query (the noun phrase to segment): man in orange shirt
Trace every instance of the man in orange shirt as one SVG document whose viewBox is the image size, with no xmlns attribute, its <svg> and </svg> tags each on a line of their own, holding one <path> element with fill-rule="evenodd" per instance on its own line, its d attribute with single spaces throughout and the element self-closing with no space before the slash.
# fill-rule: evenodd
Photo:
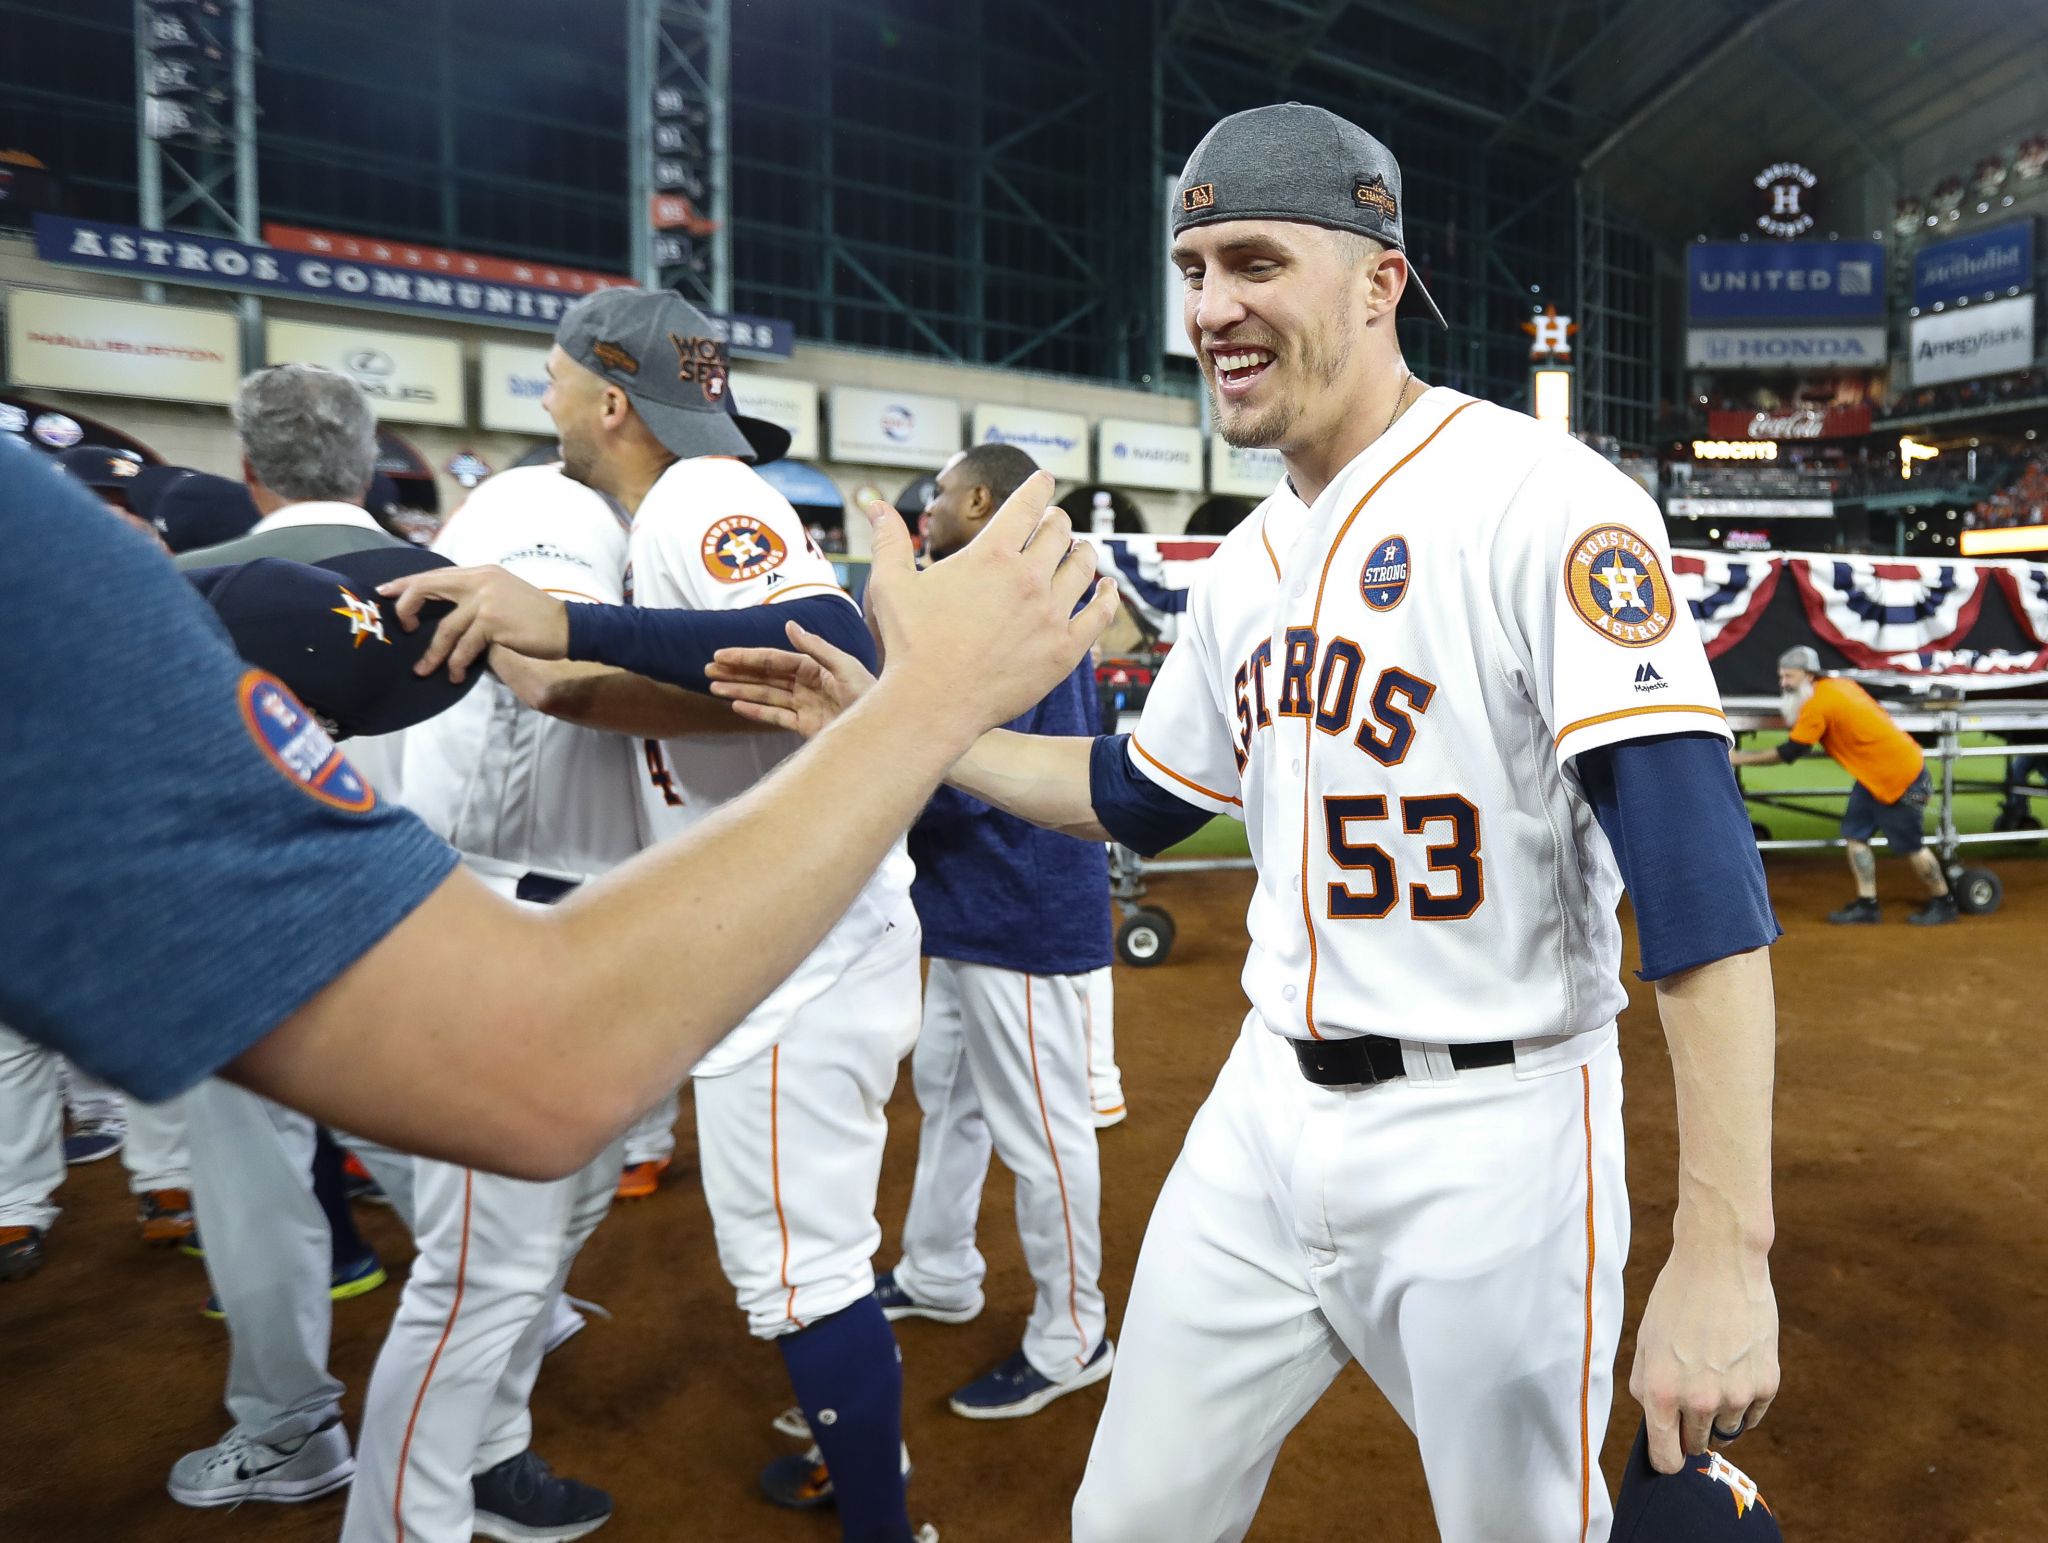
<svg viewBox="0 0 2048 1543">
<path fill-rule="evenodd" d="M 1908 918 L 1916 926 L 1954 922 L 1959 912 L 1937 856 L 1923 845 L 1923 817 L 1932 790 L 1920 747 L 1893 723 L 1884 710 L 1861 686 L 1849 680 L 1821 677 L 1818 653 L 1807 645 L 1788 649 L 1779 660 L 1782 712 L 1791 729 L 1788 738 L 1772 750 L 1730 751 L 1734 766 L 1796 761 L 1817 745 L 1855 778 L 1841 825 L 1859 898 L 1828 915 L 1835 924 L 1875 924 L 1881 919 L 1870 836 L 1882 830 L 1890 849 L 1905 855 L 1931 897 Z"/>
</svg>

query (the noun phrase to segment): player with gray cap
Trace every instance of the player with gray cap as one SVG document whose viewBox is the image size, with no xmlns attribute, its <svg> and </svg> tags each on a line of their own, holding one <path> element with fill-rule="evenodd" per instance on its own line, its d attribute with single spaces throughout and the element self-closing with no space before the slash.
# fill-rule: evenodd
<svg viewBox="0 0 2048 1543">
<path fill-rule="evenodd" d="M 1662 1472 L 1761 1419 L 1778 1386 L 1768 1157 L 1773 1021 L 1767 944 L 1777 935 L 1703 644 L 1669 582 L 1670 548 L 1655 501 L 1588 447 L 1529 416 L 1413 380 L 1395 333 L 1402 307 L 1437 318 L 1413 270 L 1400 170 L 1383 144 L 1330 112 L 1288 103 L 1227 117 L 1201 142 L 1169 197 L 1185 324 L 1229 443 L 1278 449 L 1287 477 L 1199 569 L 1174 646 L 1130 737 L 983 736 L 948 776 L 964 792 L 1040 825 L 1155 853 L 1220 814 L 1244 820 L 1257 874 L 1243 984 L 1253 1009 L 1156 1202 L 1136 1269 L 1105 1404 L 1072 1518 L 1075 1543 L 1234 1543 L 1248 1532 L 1281 1443 L 1340 1371 L 1356 1360 L 1412 1429 L 1445 1543 L 1605 1543 L 1611 1511 L 1597 1463 L 1611 1398 L 1629 1227 L 1616 1018 L 1626 1003 L 1616 906 L 1625 885 L 1672 1051 L 1682 1148 L 1675 1250 L 1644 1310 L 1632 1387 L 1646 1408 L 1650 1458 Z M 806 645 L 810 657 L 721 656 L 717 689 L 775 722 L 821 722 L 862 684 L 850 662 Z"/>
</svg>

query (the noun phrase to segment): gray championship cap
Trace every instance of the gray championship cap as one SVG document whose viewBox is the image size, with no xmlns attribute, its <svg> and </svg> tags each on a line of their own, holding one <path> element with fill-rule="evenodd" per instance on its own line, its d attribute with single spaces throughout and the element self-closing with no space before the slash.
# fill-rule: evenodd
<svg viewBox="0 0 2048 1543">
<path fill-rule="evenodd" d="M 1816 650 L 1812 646 L 1800 645 L 1788 649 L 1782 653 L 1777 662 L 1777 669 L 1798 669 L 1814 675 L 1822 674 L 1822 664 Z"/>
<path fill-rule="evenodd" d="M 791 445 L 789 432 L 770 422 L 737 414 L 730 397 L 728 350 L 704 315 L 674 292 L 612 287 L 581 299 L 562 313 L 554 340 L 570 357 L 622 391 L 659 442 L 678 457 L 731 456 L 761 464 L 781 458 Z"/>
<path fill-rule="evenodd" d="M 1195 148 L 1179 179 L 1169 215 L 1173 236 L 1197 225 L 1243 220 L 1291 221 L 1354 232 L 1407 254 L 1401 206 L 1402 184 L 1398 162 L 1382 143 L 1350 122 L 1322 108 L 1291 102 L 1236 113 L 1219 121 Z M 1411 262 L 1399 310 L 1448 325 Z"/>
</svg>

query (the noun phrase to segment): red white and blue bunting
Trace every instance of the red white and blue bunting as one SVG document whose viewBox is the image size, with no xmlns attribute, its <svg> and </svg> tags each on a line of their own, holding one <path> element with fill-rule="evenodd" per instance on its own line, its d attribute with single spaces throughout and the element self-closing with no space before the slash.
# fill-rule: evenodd
<svg viewBox="0 0 2048 1543">
<path fill-rule="evenodd" d="M 1857 557 L 1787 557 L 1813 631 L 1862 668 L 1883 668 L 1889 656 L 1942 650 L 1958 642 L 1974 623 L 1982 601 L 1983 569 L 1974 563 L 1886 561 Z"/>
<path fill-rule="evenodd" d="M 1680 553 L 1672 558 L 1674 596 L 1689 607 L 1710 657 L 1718 656 L 1742 641 L 1771 600 L 1782 572 L 1782 561 L 1767 554 L 1737 555 L 1714 553 Z"/>
</svg>

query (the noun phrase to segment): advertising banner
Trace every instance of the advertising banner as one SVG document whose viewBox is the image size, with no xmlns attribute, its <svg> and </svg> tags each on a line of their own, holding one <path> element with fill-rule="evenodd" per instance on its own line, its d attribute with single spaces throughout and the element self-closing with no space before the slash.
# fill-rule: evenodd
<svg viewBox="0 0 2048 1543">
<path fill-rule="evenodd" d="M 545 367 L 549 351 L 545 348 L 485 342 L 480 349 L 479 421 L 486 430 L 535 435 L 553 440 L 556 430 L 540 403 L 549 383 Z"/>
<path fill-rule="evenodd" d="M 132 397 L 222 405 L 230 404 L 242 373 L 237 318 L 230 313 L 29 289 L 14 289 L 7 296 L 7 376 L 14 384 Z"/>
<path fill-rule="evenodd" d="M 380 420 L 458 426 L 466 424 L 461 346 L 454 340 L 403 333 L 323 326 L 271 318 L 265 325 L 267 363 L 313 363 L 349 375 L 370 399 Z"/>
<path fill-rule="evenodd" d="M 832 387 L 830 394 L 829 454 L 835 460 L 936 471 L 952 453 L 962 448 L 962 417 L 959 402 L 950 398 L 854 387 Z"/>
<path fill-rule="evenodd" d="M 1284 469 L 1279 451 L 1270 449 L 1243 449 L 1231 445 L 1218 434 L 1209 439 L 1209 487 L 1212 492 L 1245 496 L 1263 499 L 1274 491 L 1284 475 Z"/>
<path fill-rule="evenodd" d="M 1200 429 L 1144 421 L 1105 418 L 1097 425 L 1099 480 L 1114 486 L 1198 492 L 1202 485 L 1204 447 Z"/>
<path fill-rule="evenodd" d="M 2030 292 L 2014 298 L 1970 305 L 1938 314 L 1924 314 L 1911 322 L 1911 383 L 1916 387 L 2028 369 L 2035 361 L 2034 321 L 2035 297 Z"/>
<path fill-rule="evenodd" d="M 1666 511 L 1670 516 L 1741 518 L 1832 518 L 1834 510 L 1833 500 L 1822 498 L 1798 498 L 1675 496 L 1667 500 Z"/>
<path fill-rule="evenodd" d="M 1868 402 L 1849 406 L 1798 406 L 1767 410 L 1711 410 L 1708 415 L 1710 438 L 1716 440 L 1814 440 L 1855 437 L 1870 433 L 1873 412 Z"/>
<path fill-rule="evenodd" d="M 1009 443 L 1031 455 L 1040 467 L 1062 480 L 1084 481 L 1090 476 L 1087 422 L 1083 415 L 995 404 L 977 404 L 972 411 L 971 438 L 972 444 Z"/>
<path fill-rule="evenodd" d="M 547 263 L 472 254 L 392 239 L 360 236 L 265 222 L 262 228 L 263 240 L 274 249 L 408 268 L 415 271 L 531 286 L 580 295 L 611 287 L 634 287 L 632 278 Z"/>
<path fill-rule="evenodd" d="M 734 405 L 744 414 L 774 423 L 791 433 L 790 458 L 815 461 L 819 454 L 819 413 L 818 390 L 814 383 L 761 372 L 733 370 L 728 377 Z"/>
<path fill-rule="evenodd" d="M 1922 308 L 1999 294 L 2013 288 L 2025 290 L 2033 288 L 2033 221 L 2024 220 L 1921 248 L 1915 255 L 1913 303 Z"/>
<path fill-rule="evenodd" d="M 193 235 L 38 214 L 35 218 L 36 256 L 53 264 L 122 274 L 136 279 L 199 286 L 429 315 L 487 325 L 551 331 L 565 308 L 589 291 L 466 276 L 390 263 L 247 244 L 221 237 Z M 794 346 L 794 324 L 783 319 L 713 314 L 709 320 L 735 353 L 787 359 Z"/>
<path fill-rule="evenodd" d="M 1827 370 L 1882 367 L 1887 359 L 1885 327 L 1881 325 L 1866 327 L 1805 327 L 1688 329 L 1686 361 L 1687 367 L 1723 370 Z"/>
<path fill-rule="evenodd" d="M 1883 244 L 1876 242 L 1814 242 L 1746 243 L 1697 243 L 1687 248 L 1688 313 L 1693 325 L 1749 322 L 1882 321 L 1885 311 Z"/>
</svg>

